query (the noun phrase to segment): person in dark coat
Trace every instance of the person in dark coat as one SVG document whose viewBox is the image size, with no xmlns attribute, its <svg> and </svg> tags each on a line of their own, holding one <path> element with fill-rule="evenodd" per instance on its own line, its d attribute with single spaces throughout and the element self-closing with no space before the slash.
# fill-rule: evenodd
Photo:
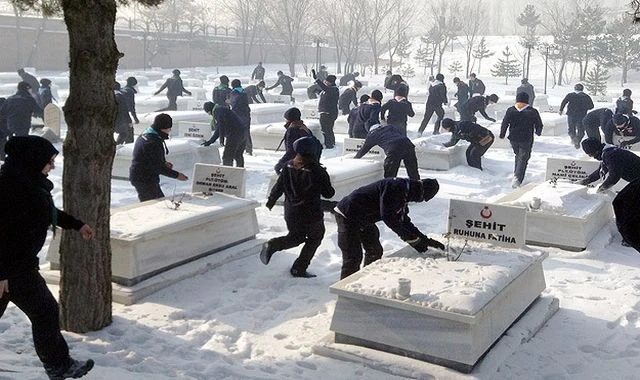
<svg viewBox="0 0 640 380">
<path fill-rule="evenodd" d="M 251 80 L 257 80 L 261 81 L 264 80 L 265 70 L 266 69 L 262 66 L 262 62 L 259 62 L 257 66 L 254 69 L 251 76 Z"/>
<path fill-rule="evenodd" d="M 335 136 L 333 131 L 334 125 L 338 115 L 338 110 L 339 90 L 335 82 L 337 78 L 333 75 L 329 75 L 326 80 L 323 81 L 316 79 L 316 83 L 322 90 L 318 103 L 318 110 L 321 129 L 324 136 L 324 141 L 326 149 L 333 149 L 335 145 Z M 312 68 L 312 75 L 314 79 L 317 78 L 316 72 Z"/>
<path fill-rule="evenodd" d="M 316 75 L 318 77 L 315 79 L 319 79 L 322 81 L 326 80 L 329 74 L 325 65 L 321 65 Z"/>
<path fill-rule="evenodd" d="M 504 139 L 508 129 L 509 133 L 508 138 L 515 156 L 514 175 L 512 182 L 512 188 L 520 187 L 523 181 L 533 145 L 534 138 L 533 137 L 534 133 L 540 137 L 543 127 L 539 112 L 528 104 L 528 95 L 525 93 L 519 93 L 516 97 L 516 101 L 515 105 L 508 108 L 502 122 L 499 138 Z"/>
<path fill-rule="evenodd" d="M 280 95 L 287 95 L 291 96 L 293 91 L 293 85 L 292 87 L 293 78 L 284 74 L 282 71 L 277 71 L 278 79 L 276 83 L 265 90 L 270 90 L 279 86 L 283 86 L 281 90 Z"/>
<path fill-rule="evenodd" d="M 117 81 L 114 85 L 114 92 L 117 109 L 115 124 L 115 131 L 119 134 L 115 142 L 119 145 L 127 143 L 134 143 L 134 132 L 132 124 L 132 120 L 130 116 L 128 103 L 125 95 L 121 88 L 120 84 Z"/>
<path fill-rule="evenodd" d="M 602 183 L 598 188 L 597 192 L 604 192 L 616 184 L 621 179 L 632 182 L 640 178 L 640 157 L 631 151 L 610 145 L 606 145 L 595 139 L 585 139 L 581 144 L 584 151 L 587 155 L 601 161 L 600 167 L 580 182 L 583 185 L 588 185 L 600 179 L 604 179 Z"/>
<path fill-rule="evenodd" d="M 382 92 L 378 90 L 374 90 L 366 104 L 364 104 L 358 107 L 357 117 L 352 130 L 352 138 L 361 138 L 363 139 L 367 137 L 370 127 L 380 123 L 381 101 L 383 97 Z"/>
<path fill-rule="evenodd" d="M 264 264 L 268 264 L 274 253 L 304 244 L 297 259 L 293 263 L 290 272 L 293 277 L 311 278 L 316 276 L 306 271 L 324 236 L 325 230 L 321 197 L 330 198 L 334 196 L 335 192 L 326 169 L 316 160 L 317 155 L 314 138 L 306 136 L 298 139 L 293 143 L 295 156 L 286 163 L 268 197 L 266 207 L 271 210 L 279 198 L 284 194 L 284 216 L 288 231 L 288 235 L 273 238 L 264 243 L 259 257 Z"/>
<path fill-rule="evenodd" d="M 39 90 L 40 84 L 37 78 L 33 75 L 25 71 L 23 67 L 17 70 L 18 74 L 24 82 L 28 83 L 30 87 L 29 92 L 31 96 L 35 99 L 37 104 L 40 105 L 41 101 L 39 95 Z M 43 117 L 43 113 L 38 111 L 34 116 L 41 118 Z"/>
<path fill-rule="evenodd" d="M 244 88 L 245 92 L 247 95 L 249 100 L 249 104 L 253 104 L 266 103 L 266 100 L 263 94 L 263 91 L 265 87 L 265 81 L 261 81 L 255 85 L 249 85 Z"/>
<path fill-rule="evenodd" d="M 622 149 L 640 141 L 640 119 L 634 116 L 629 116 L 622 114 L 615 114 L 608 120 L 603 129 L 605 142 L 608 144 L 614 144 L 613 137 L 614 135 L 619 136 L 632 137 L 629 139 L 620 141 L 619 145 Z"/>
<path fill-rule="evenodd" d="M 583 138 L 585 133 L 582 121 L 589 110 L 594 108 L 593 102 L 590 96 L 583 92 L 584 86 L 578 83 L 574 87 L 574 92 L 567 94 L 560 104 L 559 113 L 561 116 L 566 105 L 567 111 L 568 134 L 572 141 L 576 149 L 580 149 L 580 143 Z"/>
<path fill-rule="evenodd" d="M 129 172 L 129 179 L 131 183 L 137 191 L 140 202 L 155 199 L 164 198 L 164 194 L 161 189 L 159 176 L 162 175 L 182 181 L 187 181 L 188 177 L 184 174 L 173 169 L 173 164 L 165 160 L 165 153 L 168 153 L 165 142 L 169 137 L 172 127 L 172 119 L 168 114 L 161 113 L 156 116 L 152 125 L 143 132 L 137 139 L 134 146 L 132 161 Z"/>
<path fill-rule="evenodd" d="M 534 88 L 532 84 L 528 82 L 528 78 L 524 78 L 521 80 L 521 84 L 516 90 L 516 95 L 519 93 L 524 92 L 528 94 L 529 98 L 529 103 L 533 108 L 535 96 L 535 92 Z"/>
<path fill-rule="evenodd" d="M 36 354 L 42 363 L 49 378 L 54 379 L 76 378 L 85 375 L 93 366 L 93 360 L 79 361 L 72 358 L 69 354 L 69 348 L 60 330 L 58 303 L 39 272 L 39 260 L 38 255 L 46 239 L 48 230 L 60 228 L 77 230 L 86 241 L 94 237 L 94 230 L 84 222 L 55 207 L 51 193 L 54 185 L 47 177 L 49 172 L 55 168 L 55 159 L 58 153 L 57 149 L 46 139 L 36 136 L 16 136 L 10 138 L 6 145 L 6 159 L 0 170 L 0 317 L 4 313 L 10 301 L 27 315 L 31 323 Z"/>
<path fill-rule="evenodd" d="M 468 85 L 457 77 L 453 78 L 453 83 L 456 85 L 457 89 L 455 96 L 457 99 L 457 103 L 453 106 L 458 110 L 459 105 L 465 102 L 469 99 L 469 89 Z"/>
<path fill-rule="evenodd" d="M 190 96 L 192 95 L 190 91 L 186 90 L 183 85 L 183 82 L 180 76 L 181 72 L 177 68 L 172 71 L 173 76 L 167 79 L 161 87 L 154 94 L 154 96 L 157 95 L 165 89 L 167 89 L 167 93 L 166 95 L 169 101 L 169 103 L 167 107 L 157 110 L 156 112 L 168 111 L 173 110 L 173 111 L 177 110 L 177 97 L 186 94 Z"/>
<path fill-rule="evenodd" d="M 309 99 L 317 99 L 322 90 L 318 84 L 314 83 L 313 84 L 306 88 L 308 100 Z"/>
<path fill-rule="evenodd" d="M 405 136 L 407 135 L 407 127 L 408 117 L 414 117 L 415 113 L 412 106 L 412 103 L 407 100 L 408 92 L 408 87 L 404 85 L 399 85 L 394 92 L 394 97 L 381 106 L 380 119 L 384 122 L 396 126 L 401 133 Z"/>
<path fill-rule="evenodd" d="M 582 123 L 587 136 L 587 138 L 594 138 L 600 141 L 601 137 L 600 130 L 602 129 L 604 132 L 606 124 L 613 118 L 613 112 L 608 108 L 600 108 L 591 111 L 583 118 Z"/>
<path fill-rule="evenodd" d="M 461 104 L 458 104 L 458 109 L 460 116 L 461 121 L 469 121 L 476 122 L 477 120 L 475 114 L 477 111 L 487 120 L 492 122 L 496 122 L 496 119 L 488 116 L 486 112 L 486 108 L 488 105 L 497 103 L 499 101 L 499 97 L 495 94 L 490 94 L 492 95 L 484 96 L 478 95 L 470 97 L 467 101 Z"/>
<path fill-rule="evenodd" d="M 464 140 L 470 142 L 470 144 L 466 151 L 466 158 L 469 166 L 482 170 L 481 158 L 492 145 L 495 138 L 492 132 L 488 129 L 470 121 L 464 121 L 456 122 L 449 118 L 444 118 L 442 124 L 442 128 L 446 131 L 452 133 L 451 140 L 442 145 L 448 147 L 455 146 L 460 140 Z"/>
<path fill-rule="evenodd" d="M 137 91 L 136 87 L 138 83 L 137 79 L 134 77 L 128 77 L 126 81 L 126 86 L 122 89 L 122 93 L 124 94 L 128 108 L 128 111 L 135 124 L 139 124 L 139 120 L 137 116 L 136 110 L 135 99 L 135 95 Z M 133 135 L 133 130 L 131 132 Z"/>
<path fill-rule="evenodd" d="M 348 131 L 348 135 L 350 138 L 354 138 L 353 133 L 354 127 L 358 118 L 358 113 L 359 111 L 361 106 L 365 104 L 369 101 L 370 97 L 368 94 L 363 94 L 360 98 L 360 102 L 358 107 L 351 109 L 348 116 L 347 115 Z"/>
<path fill-rule="evenodd" d="M 40 79 L 40 86 L 38 90 L 38 95 L 40 109 L 44 112 L 45 107 L 53 102 L 54 98 L 52 94 L 51 87 L 50 88 L 52 81 L 46 78 Z M 44 118 L 44 113 L 40 117 Z"/>
<path fill-rule="evenodd" d="M 5 145 L 8 139 L 11 134 L 7 128 L 6 118 L 1 111 L 3 106 L 6 101 L 6 98 L 0 96 L 0 161 L 3 161 L 5 156 Z"/>
<path fill-rule="evenodd" d="M 387 69 L 384 80 L 384 85 L 385 89 L 393 90 L 396 90 L 395 89 L 392 83 L 392 71 Z"/>
<path fill-rule="evenodd" d="M 634 103 L 631 98 L 632 92 L 630 89 L 624 89 L 621 97 L 616 100 L 616 104 L 615 113 L 624 114 L 628 116 L 633 116 L 633 114 L 637 114 L 637 111 L 634 110 Z"/>
<path fill-rule="evenodd" d="M 358 81 L 354 81 L 354 85 L 346 89 L 340 94 L 338 102 L 338 106 L 342 113 L 342 115 L 348 115 L 350 111 L 350 106 L 352 102 L 355 108 L 358 106 L 357 92 L 362 88 L 362 84 Z"/>
<path fill-rule="evenodd" d="M 408 137 L 402 134 L 398 128 L 390 124 L 385 125 L 377 124 L 370 127 L 368 134 L 359 150 L 356 154 L 354 158 L 358 159 L 363 157 L 367 153 L 376 145 L 383 149 L 386 156 L 384 162 L 384 178 L 396 177 L 401 163 L 404 162 L 408 177 L 416 180 L 420 179 L 418 168 L 415 146 Z"/>
<path fill-rule="evenodd" d="M 312 135 L 312 132 L 309 130 L 301 119 L 301 113 L 299 109 L 295 107 L 286 110 L 283 116 L 285 120 L 285 134 L 283 140 L 285 148 L 285 152 L 273 169 L 278 175 L 286 165 L 296 154 L 293 146 L 295 141 L 303 137 Z"/>
<path fill-rule="evenodd" d="M 221 142 L 224 142 L 224 149 L 222 157 L 222 162 L 224 166 L 233 166 L 234 159 L 237 167 L 244 167 L 244 161 L 243 154 L 245 149 L 247 134 L 246 127 L 240 117 L 228 107 L 215 107 L 211 101 L 204 104 L 204 110 L 213 116 L 217 127 L 209 140 L 203 143 L 204 146 L 210 146 L 219 138 Z"/>
<path fill-rule="evenodd" d="M 227 106 L 226 102 L 228 97 L 231 92 L 231 88 L 229 86 L 229 78 L 225 75 L 221 75 L 219 79 L 220 84 L 212 90 L 212 99 L 213 103 L 217 106 Z"/>
<path fill-rule="evenodd" d="M 624 187 L 616 196 L 612 202 L 618 230 L 623 238 L 623 245 L 628 245 L 640 252 L 640 226 L 640 196 L 640 179 L 637 179 Z"/>
<path fill-rule="evenodd" d="M 6 119 L 6 125 L 8 130 L 12 135 L 21 136 L 27 136 L 31 127 L 31 116 L 37 113 L 41 113 L 40 107 L 30 93 L 31 88 L 29 84 L 25 81 L 18 83 L 17 87 L 18 91 L 7 99 L 0 110 L 0 118 Z"/>
<path fill-rule="evenodd" d="M 343 261 L 341 271 L 341 280 L 359 271 L 363 260 L 363 247 L 364 249 L 364 266 L 368 265 L 382 258 L 383 250 L 379 240 L 380 236 L 379 230 L 375 223 L 382 221 L 403 240 L 419 252 L 426 252 L 430 246 L 444 251 L 445 246 L 441 243 L 424 235 L 410 220 L 408 202 L 426 202 L 433 198 L 439 189 L 439 183 L 434 179 L 415 180 L 407 178 L 386 178 L 358 188 L 343 198 L 337 205 L 334 211 L 338 229 L 338 245 L 342 252 Z"/>
<path fill-rule="evenodd" d="M 477 77 L 475 73 L 471 73 L 469 77 L 469 97 L 473 97 L 473 96 L 478 94 L 480 95 L 484 95 L 485 91 L 486 91 L 484 83 L 478 78 Z"/>
<path fill-rule="evenodd" d="M 443 104 L 447 106 L 448 102 L 447 89 L 444 83 L 444 74 L 438 73 L 435 78 L 436 80 L 433 85 L 429 87 L 427 100 L 426 102 L 425 115 L 418 130 L 418 131 L 421 136 L 434 113 L 435 113 L 437 117 L 434 126 L 433 134 L 436 135 L 440 133 L 439 131 L 441 122 L 444 117 L 444 113 Z"/>
<path fill-rule="evenodd" d="M 346 86 L 351 82 L 355 82 L 357 77 L 359 76 L 359 72 L 354 72 L 352 73 L 347 73 L 340 78 L 339 82 L 339 86 Z"/>
<path fill-rule="evenodd" d="M 241 81 L 235 78 L 231 83 L 232 90 L 229 95 L 229 103 L 231 108 L 240 119 L 242 121 L 243 129 L 246 133 L 245 146 L 245 150 L 247 154 L 252 155 L 252 143 L 250 131 L 251 119 L 251 110 L 249 106 L 249 99 L 243 88 L 241 86 Z"/>
</svg>

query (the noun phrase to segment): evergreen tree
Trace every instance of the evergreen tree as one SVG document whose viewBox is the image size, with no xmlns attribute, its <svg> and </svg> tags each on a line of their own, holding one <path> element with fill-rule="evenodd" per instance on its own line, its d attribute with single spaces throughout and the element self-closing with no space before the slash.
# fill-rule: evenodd
<svg viewBox="0 0 640 380">
<path fill-rule="evenodd" d="M 462 63 L 457 60 L 451 63 L 448 68 L 449 72 L 455 76 L 457 76 L 456 74 L 461 71 L 462 71 L 463 68 Z"/>
<path fill-rule="evenodd" d="M 521 71 L 519 62 L 512 57 L 513 55 L 508 46 L 503 50 L 502 54 L 504 58 L 499 58 L 498 61 L 491 70 L 492 76 L 497 77 L 505 76 L 505 84 L 508 85 L 508 77 L 516 77 L 521 75 Z"/>
<path fill-rule="evenodd" d="M 594 56 L 597 57 L 597 62 L 606 67 L 621 69 L 621 78 L 620 82 L 623 86 L 627 81 L 628 70 L 640 68 L 640 24 L 629 24 L 623 15 L 606 26 L 606 31 L 604 35 L 597 37 L 594 43 Z"/>
<path fill-rule="evenodd" d="M 600 65 L 601 64 L 597 64 L 590 69 L 585 78 L 584 83 L 585 87 L 591 95 L 596 96 L 599 94 L 606 96 L 607 82 L 610 77 L 607 69 Z"/>
<path fill-rule="evenodd" d="M 433 50 L 429 41 L 428 38 L 423 36 L 424 37 L 420 37 L 421 41 L 421 45 L 417 50 L 414 56 L 414 58 L 418 63 L 420 67 L 423 67 L 423 74 L 427 74 L 426 73 L 427 68 L 433 67 Z"/>
<path fill-rule="evenodd" d="M 487 58 L 492 56 L 496 53 L 491 51 L 490 51 L 487 46 L 485 37 L 482 37 L 479 42 L 476 48 L 473 52 L 473 58 L 478 60 L 478 67 L 477 74 L 480 74 L 481 68 L 481 63 L 482 59 Z"/>
<path fill-rule="evenodd" d="M 525 28 L 525 32 L 521 35 L 520 44 L 527 49 L 526 64 L 526 71 L 525 76 L 529 77 L 529 67 L 531 51 L 538 43 L 538 38 L 536 34 L 536 27 L 541 24 L 540 17 L 535 10 L 535 6 L 531 4 L 528 4 L 522 13 L 517 17 L 517 23 Z"/>
</svg>

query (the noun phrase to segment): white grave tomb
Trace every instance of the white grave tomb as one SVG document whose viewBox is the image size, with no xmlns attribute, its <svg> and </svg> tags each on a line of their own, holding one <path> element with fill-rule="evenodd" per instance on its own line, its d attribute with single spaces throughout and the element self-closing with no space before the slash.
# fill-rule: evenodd
<svg viewBox="0 0 640 380">
<path fill-rule="evenodd" d="M 527 208 L 526 242 L 529 244 L 545 246 L 553 246 L 568 250 L 579 251 L 585 249 L 597 232 L 612 220 L 612 209 L 610 199 L 603 195 L 590 193 L 586 186 L 559 181 L 555 183 L 546 182 L 540 183 L 531 183 L 513 191 L 514 192 L 493 201 L 497 204 L 523 207 Z"/>
<path fill-rule="evenodd" d="M 200 145 L 200 143 L 191 139 L 174 138 L 174 139 L 165 140 L 169 153 L 165 155 L 167 161 L 173 163 L 173 169 L 190 176 L 196 163 L 215 164 L 221 164 L 221 159 L 218 147 L 214 146 L 207 147 Z M 129 176 L 129 169 L 132 161 L 134 144 L 118 145 L 112 167 L 112 178 L 119 179 L 128 180 Z"/>
<path fill-rule="evenodd" d="M 418 163 L 418 167 L 422 169 L 439 170 L 449 170 L 454 167 L 460 165 L 467 165 L 465 152 L 469 144 L 468 142 L 462 140 L 452 147 L 444 147 L 442 144 L 449 141 L 452 138 L 450 132 L 437 135 L 433 135 L 412 140 L 415 147 Z"/>
<path fill-rule="evenodd" d="M 192 193 L 198 193 L 211 194 L 215 192 L 223 193 L 236 196 L 242 198 L 246 197 L 246 169 L 244 168 L 217 165 L 203 164 L 195 164 L 192 180 Z"/>
<path fill-rule="evenodd" d="M 302 102 L 301 113 L 303 120 L 310 119 L 319 119 L 318 106 L 318 99 L 309 99 Z"/>
<path fill-rule="evenodd" d="M 364 139 L 349 138 L 345 138 L 343 145 L 343 156 L 354 157 L 356 153 L 360 150 L 364 142 Z M 369 152 L 362 157 L 366 159 L 380 160 L 384 160 L 386 156 L 383 149 L 376 145 L 369 150 Z"/>
<path fill-rule="evenodd" d="M 285 121 L 283 114 L 291 107 L 293 107 L 289 104 L 275 104 L 262 103 L 258 104 L 250 104 L 251 114 L 251 125 L 266 124 L 270 124 L 272 123 L 284 125 Z"/>
<path fill-rule="evenodd" d="M 509 327 L 535 302 L 546 287 L 542 264 L 548 253 L 472 248 L 459 261 L 435 260 L 418 253 L 408 246 L 383 258 L 331 286 L 330 291 L 338 296 L 330 328 L 335 334 L 335 343 L 356 345 L 450 367 L 467 374 Z"/>
<path fill-rule="evenodd" d="M 280 145 L 280 151 L 284 152 L 286 149 L 283 140 L 286 130 L 284 127 L 284 121 L 281 122 L 264 124 L 251 124 L 250 129 L 252 140 L 253 148 L 258 149 L 276 150 Z M 322 143 L 324 140 L 318 120 L 308 120 L 304 123 L 317 139 L 318 138 Z"/>
<path fill-rule="evenodd" d="M 131 286 L 168 270 L 200 258 L 253 239 L 259 231 L 255 209 L 259 205 L 257 201 L 244 199 L 220 193 L 215 193 L 210 195 L 194 194 L 186 194 L 177 197 L 171 202 L 169 198 L 149 201 L 113 209 L 110 217 L 112 260 L 112 281 L 120 285 Z M 59 269 L 59 238 L 58 243 L 51 243 L 47 256 L 52 269 Z"/>
<path fill-rule="evenodd" d="M 292 100 L 292 96 L 288 95 L 273 94 L 263 90 L 263 94 L 267 103 L 290 104 L 291 104 Z M 295 95 L 294 98 L 296 97 Z"/>
</svg>

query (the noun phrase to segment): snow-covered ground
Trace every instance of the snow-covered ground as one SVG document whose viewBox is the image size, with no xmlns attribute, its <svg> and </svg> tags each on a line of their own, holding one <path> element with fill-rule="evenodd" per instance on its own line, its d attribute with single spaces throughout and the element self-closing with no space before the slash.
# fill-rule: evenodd
<svg viewBox="0 0 640 380">
<path fill-rule="evenodd" d="M 288 271 L 300 248 L 278 253 L 266 267 L 255 257 L 244 258 L 168 287 L 131 306 L 113 305 L 113 324 L 100 331 L 84 334 L 64 333 L 70 344 L 72 355 L 78 358 L 92 358 L 97 362 L 88 379 L 334 379 L 383 379 L 400 378 L 359 365 L 313 354 L 312 347 L 327 335 L 336 298 L 327 288 L 339 279 L 341 261 L 335 221 L 328 213 L 325 218 L 326 235 L 309 269 L 318 278 L 308 279 L 291 278 Z M 544 264 L 547 287 L 543 294 L 560 299 L 560 309 L 530 341 L 514 346 L 514 352 L 497 365 L 481 367 L 468 375 L 438 368 L 436 378 L 461 379 L 637 379 L 640 366 L 640 253 L 623 246 L 613 220 L 599 231 L 583 252 L 570 252 L 555 248 L 531 247 L 549 254 Z M 459 166 L 447 171 L 420 171 L 421 176 L 436 178 L 441 184 L 440 192 L 430 202 L 410 205 L 412 219 L 421 230 L 442 241 L 446 231 L 449 199 L 486 200 L 510 193 L 514 154 L 508 149 L 491 148 L 484 156 L 482 172 L 467 166 Z M 33 348 L 29 321 L 16 307 L 10 306 L 0 321 L 0 366 L 17 372 L 0 372 L 0 379 L 42 379 L 44 374 Z M 586 155 L 572 147 L 567 136 L 544 136 L 536 139 L 524 184 L 544 181 L 546 158 L 561 156 L 587 159 Z M 257 149 L 254 156 L 246 156 L 247 196 L 264 203 L 273 166 L 281 154 Z M 262 238 L 269 238 L 286 233 L 282 207 L 276 206 L 272 211 L 260 206 L 257 213 Z M 135 191 L 127 181 L 113 180 L 113 207 L 137 203 Z M 381 238 L 386 254 L 403 247 L 404 243 L 389 229 L 381 224 Z M 505 94 L 505 90 L 514 90 L 518 82 L 505 87 L 503 78 L 491 78 L 480 73 L 489 93 Z M 50 175 L 56 186 L 53 199 L 62 206 L 61 186 L 62 164 Z M 164 193 L 189 190 L 190 184 L 163 178 Z M 550 104 L 557 104 L 573 85 L 550 89 Z M 324 151 L 323 158 L 338 156 L 343 136 L 338 136 L 337 149 Z M 539 68 L 531 82 L 542 93 L 541 73 Z M 413 119 L 409 126 L 409 134 L 415 138 L 420 120 Z M 410 78 L 411 89 L 425 86 L 419 78 Z M 228 71 L 247 75 L 253 67 L 234 68 Z M 446 75 L 449 87 L 452 75 Z M 487 71 L 491 64 L 482 62 Z M 370 78 L 381 82 L 382 76 Z M 635 93 L 640 87 L 631 85 Z"/>
</svg>

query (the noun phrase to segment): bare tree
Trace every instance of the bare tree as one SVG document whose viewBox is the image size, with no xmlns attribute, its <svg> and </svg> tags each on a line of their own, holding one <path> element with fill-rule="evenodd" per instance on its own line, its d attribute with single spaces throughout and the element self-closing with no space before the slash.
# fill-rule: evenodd
<svg viewBox="0 0 640 380">
<path fill-rule="evenodd" d="M 477 39 L 478 39 L 481 27 L 485 21 L 486 12 L 482 0 L 475 1 L 473 0 L 466 0 L 460 11 L 460 15 L 464 21 L 461 24 L 461 31 L 463 39 L 461 43 L 465 51 L 465 56 L 466 60 L 465 65 L 465 77 L 468 77 L 472 69 L 472 64 L 471 62 Z"/>
<path fill-rule="evenodd" d="M 337 73 L 350 71 L 357 62 L 358 57 L 361 45 L 365 38 L 365 29 L 368 25 L 362 22 L 354 22 L 354 20 L 363 20 L 366 16 L 367 8 L 361 6 L 360 2 L 356 0 L 347 0 L 339 2 L 335 2 L 331 0 L 325 0 L 324 7 L 327 10 L 320 15 L 316 28 L 320 30 L 328 28 L 336 48 L 337 68 Z M 320 35 L 315 38 L 321 38 Z"/>
<path fill-rule="evenodd" d="M 260 29 L 259 27 L 262 22 L 261 16 L 264 9 L 264 2 L 260 0 L 222 0 L 223 7 L 230 13 L 236 24 L 238 29 L 238 36 L 242 39 L 243 55 L 243 64 L 248 65 L 253 48 L 256 43 Z"/>
<path fill-rule="evenodd" d="M 152 65 L 153 60 L 156 56 L 169 53 L 171 49 L 170 45 L 163 35 L 166 27 L 163 16 L 163 10 L 157 7 L 145 7 L 138 11 L 138 17 L 136 20 L 136 28 L 143 30 L 143 66 L 145 70 Z"/>
<path fill-rule="evenodd" d="M 439 0 L 436 2 L 431 3 L 431 13 L 434 24 L 430 33 L 432 40 L 436 42 L 434 50 L 438 57 L 437 64 L 437 71 L 442 72 L 442 61 L 447 48 L 454 38 L 459 32 L 462 27 L 463 21 L 460 15 L 460 4 L 458 0 L 449 1 L 443 0 Z"/>
<path fill-rule="evenodd" d="M 365 33 L 371 49 L 373 57 L 374 73 L 378 75 L 379 69 L 379 57 L 381 53 L 382 46 L 381 42 L 383 38 L 383 31 L 385 28 L 383 27 L 384 21 L 389 15 L 393 9 L 393 2 L 386 0 L 372 0 L 367 3 L 366 12 L 367 10 L 367 17 L 360 22 L 366 23 Z"/>
<path fill-rule="evenodd" d="M 412 29 L 417 11 L 414 5 L 402 0 L 390 0 L 389 2 L 394 6 L 389 15 L 384 21 L 386 28 L 385 32 L 383 36 L 389 58 L 389 70 L 393 70 L 394 58 L 397 54 L 401 55 L 405 53 L 408 48 L 409 41 L 408 36 L 409 31 Z"/>
</svg>

